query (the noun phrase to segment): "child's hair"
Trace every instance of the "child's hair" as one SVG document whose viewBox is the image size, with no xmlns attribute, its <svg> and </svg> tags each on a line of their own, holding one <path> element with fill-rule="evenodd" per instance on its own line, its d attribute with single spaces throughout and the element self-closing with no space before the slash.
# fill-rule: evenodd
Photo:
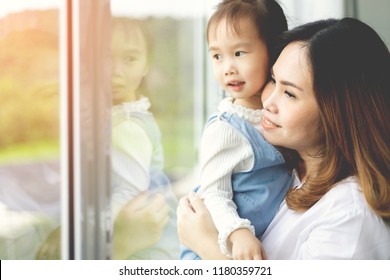
<svg viewBox="0 0 390 280">
<path fill-rule="evenodd" d="M 117 30 L 121 32 L 124 36 L 131 40 L 131 35 L 135 32 L 139 30 L 144 38 L 146 45 L 148 57 L 147 57 L 149 65 L 152 60 L 153 55 L 152 52 L 152 46 L 153 44 L 152 39 L 147 21 L 141 20 L 136 18 L 120 17 L 113 17 L 111 20 L 111 26 L 112 30 Z"/>
<path fill-rule="evenodd" d="M 277 1 L 273 0 L 225 0 L 218 4 L 216 10 L 209 20 L 207 28 L 207 39 L 209 39 L 210 33 L 211 31 L 215 31 L 215 27 L 221 22 L 225 20 L 229 28 L 232 28 L 232 31 L 236 33 L 239 28 L 240 20 L 245 19 L 251 20 L 257 29 L 259 38 L 266 43 L 270 58 L 270 65 L 272 65 L 276 58 L 274 54 L 275 44 L 279 36 L 288 29 L 287 21 L 284 13 Z"/>
</svg>

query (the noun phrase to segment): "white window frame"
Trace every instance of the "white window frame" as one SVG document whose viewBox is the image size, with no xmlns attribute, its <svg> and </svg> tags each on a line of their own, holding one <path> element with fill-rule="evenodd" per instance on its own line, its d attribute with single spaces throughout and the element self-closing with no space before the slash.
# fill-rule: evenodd
<svg viewBox="0 0 390 280">
<path fill-rule="evenodd" d="M 61 62 L 61 156 L 62 184 L 61 188 L 62 206 L 62 224 L 61 233 L 62 259 L 109 259 L 111 255 L 111 240 L 112 230 L 110 202 L 110 138 L 111 82 L 107 69 L 111 69 L 108 57 L 105 52 L 109 49 L 110 36 L 109 29 L 110 15 L 109 0 L 64 0 L 61 12 Z"/>
</svg>

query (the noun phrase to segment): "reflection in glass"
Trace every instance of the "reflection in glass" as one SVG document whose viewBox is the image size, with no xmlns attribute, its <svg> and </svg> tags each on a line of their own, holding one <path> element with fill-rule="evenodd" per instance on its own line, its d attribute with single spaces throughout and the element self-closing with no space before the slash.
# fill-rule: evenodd
<svg viewBox="0 0 390 280">
<path fill-rule="evenodd" d="M 0 18 L 0 102 L 1 106 L 0 117 L 0 259 L 32 259 L 36 258 L 43 242 L 55 228 L 59 226 L 60 208 L 59 123 L 59 79 L 58 10 L 50 7 L 42 10 L 24 7 L 21 11 L 9 13 Z M 53 1 L 52 6 L 59 5 Z"/>
<path fill-rule="evenodd" d="M 180 247 L 177 234 L 175 213 L 178 199 L 194 186 L 194 167 L 196 163 L 196 129 L 203 127 L 202 118 L 194 119 L 195 109 L 198 115 L 205 111 L 204 104 L 200 102 L 205 94 L 202 82 L 204 72 L 204 57 L 195 55 L 203 52 L 193 47 L 203 43 L 203 17 L 195 12 L 203 9 L 203 1 L 186 3 L 185 11 L 170 1 L 164 2 L 150 0 L 134 5 L 135 1 L 124 1 L 111 0 L 113 17 L 112 22 L 112 72 L 113 82 L 112 95 L 113 99 L 112 120 L 112 148 L 111 156 L 113 169 L 112 174 L 113 191 L 112 199 L 114 221 L 113 258 L 148 259 L 179 259 Z"/>
<path fill-rule="evenodd" d="M 179 246 L 176 230 L 176 216 L 177 200 L 172 190 L 170 181 L 164 172 L 164 160 L 159 127 L 150 110 L 151 104 L 143 86 L 143 81 L 150 68 L 150 41 L 148 32 L 144 23 L 136 19 L 120 18 L 114 18 L 112 22 L 112 94 L 113 98 L 112 119 L 112 180 L 113 188 L 112 201 L 113 217 L 115 221 L 113 258 L 148 259 L 177 259 Z"/>
</svg>

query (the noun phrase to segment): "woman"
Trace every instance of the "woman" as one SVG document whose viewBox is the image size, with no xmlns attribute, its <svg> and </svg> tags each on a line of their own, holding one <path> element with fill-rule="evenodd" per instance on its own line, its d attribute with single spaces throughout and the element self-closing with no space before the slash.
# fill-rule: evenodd
<svg viewBox="0 0 390 280">
<path fill-rule="evenodd" d="M 280 54 L 271 71 L 271 81 L 263 92 L 264 118 L 262 123 L 265 139 L 271 143 L 294 151 L 290 160 L 297 178 L 281 204 L 277 214 L 263 235 L 262 242 L 264 248 L 263 257 L 271 259 L 390 259 L 390 148 L 389 144 L 390 134 L 390 97 L 390 57 L 388 49 L 373 29 L 356 19 L 345 18 L 340 20 L 325 20 L 303 25 L 285 33 L 281 41 Z M 181 199 L 178 211 L 178 231 L 181 242 L 205 259 L 223 259 L 217 248 L 217 232 L 203 203 L 194 193 Z"/>
</svg>

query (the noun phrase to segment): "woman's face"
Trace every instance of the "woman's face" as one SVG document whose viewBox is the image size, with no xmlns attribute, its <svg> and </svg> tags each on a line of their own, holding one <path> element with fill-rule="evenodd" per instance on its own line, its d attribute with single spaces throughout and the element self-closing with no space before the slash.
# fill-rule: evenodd
<svg viewBox="0 0 390 280">
<path fill-rule="evenodd" d="M 271 70 L 272 79 L 267 85 L 263 92 L 262 97 L 264 108 L 264 118 L 262 124 L 265 139 L 274 145 L 280 146 L 296 150 L 302 156 L 315 154 L 318 150 L 320 145 L 321 135 L 319 128 L 319 109 L 313 89 L 313 82 L 308 59 L 307 58 L 307 51 L 302 42 L 292 42 L 282 52 Z"/>
</svg>

